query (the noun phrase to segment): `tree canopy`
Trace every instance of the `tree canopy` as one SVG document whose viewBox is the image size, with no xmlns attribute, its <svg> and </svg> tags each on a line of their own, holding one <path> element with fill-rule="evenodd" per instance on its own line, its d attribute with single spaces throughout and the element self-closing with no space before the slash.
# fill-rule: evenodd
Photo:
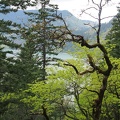
<svg viewBox="0 0 120 120">
<path fill-rule="evenodd" d="M 106 39 L 110 40 L 109 41 L 108 44 L 110 44 L 114 45 L 112 50 L 111 53 L 112 56 L 115 57 L 119 58 L 120 56 L 119 52 L 120 50 L 120 9 L 118 6 L 118 11 L 117 15 L 113 18 L 112 27 L 108 34 L 107 33 Z"/>
<path fill-rule="evenodd" d="M 9 20 L 0 19 L 0 24 L 0 92 L 0 120 L 37 120 L 45 120 L 120 120 L 120 84 L 119 80 L 120 76 L 119 43 L 119 14 L 120 10 L 118 8 L 118 13 L 113 20 L 113 24 L 112 28 L 106 37 L 109 41 L 102 40 L 100 35 L 101 27 L 101 19 L 102 9 L 109 1 L 100 0 L 99 4 L 92 0 L 91 1 L 98 13 L 98 23 L 97 27 L 87 24 L 95 30 L 96 40 L 93 41 L 87 40 L 80 34 L 74 34 L 74 32 L 70 30 L 65 20 L 62 15 L 57 12 L 59 6 L 51 4 L 49 0 L 32 1 L 30 0 L 25 1 L 13 0 L 9 1 L 5 0 L 0 0 L 0 13 L 6 15 L 10 12 L 15 12 L 20 9 L 24 10 L 25 14 L 28 15 L 28 23 L 22 25 Z M 60 59 L 56 57 L 63 48 L 63 46 L 68 42 L 72 43 L 73 47 L 73 51 L 67 51 L 73 57 L 70 59 Z M 42 6 L 36 12 L 26 11 L 26 8 L 30 6 L 35 6 L 38 2 Z M 92 8 L 87 8 L 81 12 L 83 13 Z M 57 20 L 61 24 L 55 24 Z M 19 43 L 15 41 L 23 41 Z M 109 42 L 111 45 L 107 46 Z M 91 16 L 91 14 L 87 14 Z"/>
</svg>

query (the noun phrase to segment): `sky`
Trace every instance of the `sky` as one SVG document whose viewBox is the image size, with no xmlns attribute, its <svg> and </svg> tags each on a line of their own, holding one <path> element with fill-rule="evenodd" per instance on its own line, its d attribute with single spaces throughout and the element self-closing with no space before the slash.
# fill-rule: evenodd
<svg viewBox="0 0 120 120">
<path fill-rule="evenodd" d="M 81 11 L 82 10 L 92 6 L 94 5 L 89 2 L 88 4 L 88 0 L 54 0 L 50 0 L 50 4 L 57 4 L 59 8 L 59 10 L 67 10 L 71 12 L 73 14 L 78 18 L 80 19 L 91 20 L 95 21 L 96 20 L 91 17 L 85 14 L 81 15 L 83 16 L 80 15 Z M 103 8 L 102 17 L 104 17 L 113 16 L 117 14 L 117 10 L 116 6 L 117 7 L 119 2 L 120 2 L 119 0 L 110 0 L 112 1 L 108 3 L 110 4 L 108 4 Z M 94 15 L 96 18 L 98 14 L 96 10 L 92 9 L 86 12 L 91 13 L 89 14 Z M 94 2 L 98 3 L 101 1 L 99 0 L 94 0 Z M 107 19 L 103 21 L 106 22 L 110 20 L 111 18 Z M 104 1 L 106 0 L 102 0 Z M 89 0 L 90 1 L 92 0 Z"/>
</svg>

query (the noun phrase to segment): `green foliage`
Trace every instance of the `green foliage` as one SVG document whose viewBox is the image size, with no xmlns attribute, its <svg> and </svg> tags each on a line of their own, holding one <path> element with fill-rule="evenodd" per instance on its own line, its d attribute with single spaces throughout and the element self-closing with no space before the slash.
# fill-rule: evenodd
<svg viewBox="0 0 120 120">
<path fill-rule="evenodd" d="M 9 95 L 14 93 L 16 89 L 14 88 L 16 88 L 16 84 L 14 76 L 13 77 L 14 65 L 16 60 L 13 58 L 14 54 L 12 50 L 18 48 L 18 44 L 17 46 L 14 42 L 15 37 L 16 38 L 16 34 L 18 30 L 19 25 L 16 24 L 11 22 L 12 21 L 8 21 L 0 20 L 0 26 L 1 24 L 0 29 L 0 107 L 1 105 L 0 110 L 0 114 L 4 114 L 5 111 L 9 109 L 8 108 L 9 103 L 11 103 L 16 99 L 12 99 Z M 13 36 L 15 36 L 14 39 Z M 4 99 L 5 98 L 7 99 Z"/>
<path fill-rule="evenodd" d="M 43 0 L 42 9 L 41 7 L 38 11 L 34 13 L 30 12 L 25 12 L 29 17 L 29 24 L 25 26 L 22 30 L 23 39 L 29 39 L 34 46 L 33 48 L 35 52 L 34 54 L 38 57 L 38 60 L 41 64 L 42 74 L 42 80 L 45 80 L 47 75 L 46 70 L 45 70 L 47 65 L 51 64 L 49 63 L 55 60 L 53 57 L 49 57 L 52 56 L 57 55 L 59 51 L 59 47 L 61 50 L 62 44 L 61 46 L 61 38 L 59 36 L 60 32 L 62 26 L 58 26 L 54 25 L 56 21 L 57 15 L 57 7 L 56 5 L 46 4 L 45 0 L 44 2 Z M 58 40 L 59 38 L 60 38 L 60 40 Z"/>
<path fill-rule="evenodd" d="M 52 115 L 55 111 L 59 109 L 60 105 L 63 100 L 65 93 L 65 86 L 64 81 L 59 81 L 58 78 L 52 77 L 51 76 L 47 82 L 46 80 L 46 84 L 44 81 L 38 82 L 37 82 L 34 84 L 29 84 L 29 89 L 24 91 L 24 93 L 26 96 L 22 101 L 26 103 L 31 107 L 32 107 L 31 112 L 32 113 L 39 113 L 41 116 L 43 112 L 42 106 L 44 106 L 44 108 L 47 108 L 47 113 L 49 116 L 53 116 Z"/>
<path fill-rule="evenodd" d="M 103 78 L 104 77 L 96 72 L 92 73 L 84 74 L 84 76 L 78 75 L 75 72 L 71 67 L 64 66 L 63 65 L 64 69 L 57 72 L 54 76 L 58 76 L 56 77 L 60 79 L 58 80 L 64 80 L 65 82 L 66 90 L 67 92 L 64 98 L 67 107 L 66 108 L 64 104 L 63 108 L 66 110 L 66 115 L 65 119 L 80 119 L 84 120 L 88 119 L 91 120 L 92 118 L 92 108 L 94 101 L 96 98 L 99 91 L 99 89 L 101 85 L 101 78 Z M 119 97 L 120 92 L 119 87 L 120 89 L 119 79 L 120 75 L 119 77 L 119 59 L 117 59 L 110 57 L 111 60 L 114 65 L 115 68 L 113 70 L 108 81 L 108 87 L 106 92 L 105 95 L 102 108 L 101 115 L 100 119 L 103 120 L 115 119 L 119 120 Z M 92 69 L 89 67 L 89 62 L 88 62 L 86 54 L 90 54 L 90 55 L 95 57 L 94 62 L 102 68 L 103 70 L 106 69 L 105 63 L 103 61 L 101 55 L 102 57 L 102 55 L 98 48 L 95 49 L 90 51 L 89 49 L 79 47 L 79 45 L 75 46 L 76 49 L 78 49 L 71 54 L 75 57 L 74 58 L 73 60 L 67 60 L 67 63 L 69 63 L 77 67 L 80 73 L 81 72 L 85 71 L 87 69 Z"/>
<path fill-rule="evenodd" d="M 34 86 L 39 88 L 44 85 L 38 82 L 38 86 L 35 86 L 36 81 L 45 80 L 46 78 L 46 67 L 52 59 L 53 58 L 47 57 L 47 54 L 52 55 L 50 54 L 55 54 L 56 49 L 59 48 L 59 43 L 56 38 L 54 40 L 52 35 L 56 35 L 54 33 L 59 27 L 53 25 L 53 23 L 51 23 L 55 21 L 55 16 L 52 16 L 52 12 L 56 15 L 56 10 L 53 5 L 53 12 L 52 10 L 52 9 L 43 8 L 38 11 L 38 14 L 33 13 L 35 14 L 30 13 L 29 15 L 32 19 L 34 21 L 29 21 L 32 22 L 31 26 L 26 27 L 25 25 L 22 29 L 21 26 L 16 24 L 9 21 L 0 20 L 1 27 L 0 30 L 1 35 L 0 37 L 2 41 L 0 41 L 1 43 L 0 47 L 1 47 L 0 51 L 1 61 L 0 60 L 1 66 L 1 70 L 0 77 L 1 75 L 0 84 L 1 85 L 0 90 L 1 95 L 0 102 L 1 106 L 0 110 L 1 114 L 1 119 L 13 119 L 13 115 L 15 119 L 26 119 L 28 118 L 22 116 L 24 116 L 31 117 L 30 113 L 32 112 L 30 110 L 34 111 L 38 107 L 36 103 L 34 104 L 30 107 L 26 103 L 21 102 L 21 100 L 25 97 L 29 97 L 29 95 L 24 95 L 22 91 L 31 89 L 31 87 L 29 88 L 28 84 L 32 84 L 32 82 Z M 15 10 L 19 7 L 26 8 L 27 4 L 27 2 L 31 2 L 29 1 L 20 3 L 14 3 L 17 1 L 14 1 L 13 5 L 12 3 L 10 4 L 15 6 L 15 9 L 11 9 L 7 6 L 11 5 L 5 2 L 6 1 L 2 1 L 0 2 L 3 6 L 3 10 L 0 12 L 5 13 Z M 24 45 L 19 45 L 15 44 L 15 39 L 20 39 L 25 41 Z M 12 55 L 12 52 L 7 51 L 7 49 L 11 51 L 15 51 L 17 47 L 17 53 Z M 47 100 L 47 93 L 40 101 Z M 51 108 L 51 106 L 48 112 L 50 116 L 53 107 Z M 46 108 L 48 104 L 51 104 L 47 101 L 45 105 L 44 107 Z M 46 89 L 45 91 L 41 91 L 41 95 L 45 94 Z M 25 109 L 25 111 L 19 113 L 19 111 L 23 111 L 21 110 Z M 44 87 L 47 89 L 47 83 Z M 17 115 L 15 115 L 15 111 L 17 111 Z M 33 92 L 32 94 L 35 94 L 33 89 L 32 88 Z M 44 105 L 43 103 L 38 104 L 40 105 Z M 16 6 L 16 4 L 18 4 L 21 6 Z M 54 97 L 52 96 L 51 96 L 50 100 Z M 60 87 L 56 88 L 54 89 L 60 89 L 58 88 Z M 8 54 L 9 52 L 9 56 L 7 56 Z M 8 96 L 13 96 L 11 97 Z M 39 97 L 38 100 L 39 102 Z M 59 98 L 54 98 L 57 99 Z M 30 108 L 32 107 L 33 109 Z"/>
<path fill-rule="evenodd" d="M 12 22 L 13 21 L 6 21 L 3 19 L 1 19 L 0 22 L 0 119 L 4 120 L 9 119 L 14 119 L 13 116 L 15 117 L 15 113 L 18 108 L 16 107 L 19 106 L 20 108 L 20 101 L 19 103 L 20 96 L 18 96 L 19 92 L 19 83 L 20 85 L 19 77 L 17 71 L 19 71 L 16 65 L 17 60 L 16 59 L 15 53 L 14 51 L 20 47 L 19 45 L 15 43 L 15 39 L 16 41 L 18 39 L 20 35 L 19 31 L 20 27 L 21 26 L 17 24 Z M 14 12 L 17 11 L 18 8 L 25 8 L 25 6 L 29 4 L 30 1 L 26 1 L 12 0 L 8 2 L 7 0 L 1 0 L 0 3 L 0 13 L 2 14 L 6 14 L 12 11 Z M 13 8 L 11 7 L 12 5 L 13 7 Z M 11 114 L 12 112 L 12 116 Z M 13 114 L 14 112 L 14 115 Z"/>
<path fill-rule="evenodd" d="M 6 14 L 13 11 L 14 12 L 15 12 L 19 9 L 26 9 L 28 5 L 29 6 L 34 6 L 38 3 L 30 0 L 24 1 L 16 0 L 12 0 L 8 2 L 7 0 L 1 0 L 0 2 L 0 6 L 1 10 L 0 8 L 0 13 L 2 13 Z M 11 6 L 12 6 L 12 7 L 11 8 Z"/>
<path fill-rule="evenodd" d="M 118 13 L 113 20 L 112 24 L 112 28 L 111 29 L 106 37 L 106 39 L 108 39 L 109 40 L 108 45 L 109 47 L 109 44 L 112 44 L 116 46 L 112 49 L 111 54 L 114 58 L 115 57 L 119 58 L 120 56 L 119 52 L 120 50 L 120 25 L 119 27 L 120 23 L 120 10 L 118 7 Z"/>
<path fill-rule="evenodd" d="M 112 64 L 113 62 L 114 67 L 111 73 L 110 77 L 108 81 L 108 87 L 106 92 L 105 97 L 103 104 L 103 113 L 105 113 L 107 114 L 103 114 L 102 118 L 100 119 L 103 120 L 110 120 L 108 119 L 115 120 L 113 119 L 118 120 L 120 119 L 120 80 L 119 82 L 120 76 L 120 59 L 115 58 L 111 58 L 112 60 Z"/>
<path fill-rule="evenodd" d="M 23 97 L 22 101 L 29 106 L 31 114 L 32 113 L 37 113 L 42 116 L 43 112 L 42 106 L 43 106 L 47 109 L 47 113 L 50 119 L 54 118 L 61 118 L 66 120 L 69 119 L 73 119 L 92 120 L 92 107 L 95 99 L 96 99 L 101 83 L 101 79 L 103 76 L 98 74 L 97 72 L 85 74 L 84 76 L 78 75 L 75 72 L 72 67 L 71 67 L 66 66 L 61 64 L 63 68 L 49 68 L 48 67 L 47 72 L 49 75 L 46 81 L 37 82 L 33 84 L 29 84 L 29 89 L 24 91 L 24 93 L 23 93 L 25 97 Z M 111 58 L 112 63 L 115 63 L 115 67 L 112 72 L 108 81 L 108 87 L 106 92 L 105 95 L 103 103 L 100 120 L 106 120 L 113 119 L 119 120 L 119 103 L 120 86 L 119 81 L 119 70 L 120 68 L 119 63 L 119 59 L 116 59 L 111 57 L 110 60 Z M 102 59 L 102 55 L 100 51 L 96 48 L 95 50 L 87 50 L 89 49 L 79 47 L 79 44 L 74 47 L 79 51 L 74 51 L 71 55 L 75 55 L 74 59 L 68 60 L 64 62 L 70 63 L 77 67 L 80 72 L 81 72 L 87 69 L 92 69 L 89 67 L 89 64 L 87 56 L 85 56 L 85 53 L 95 57 L 96 54 L 95 61 L 93 61 L 104 69 L 106 68 L 105 64 L 101 64 Z M 59 113 L 55 112 L 59 111 Z"/>
<path fill-rule="evenodd" d="M 93 73 L 82 74 L 82 72 L 88 70 L 92 70 L 88 57 L 88 55 L 94 57 L 94 62 L 97 66 L 103 70 L 106 70 L 106 66 L 102 56 L 103 56 L 102 52 L 97 48 L 91 50 L 87 48 L 78 46 L 80 45 L 75 43 L 75 50 L 70 54 L 75 58 L 66 61 L 58 62 L 61 67 L 53 67 L 50 63 L 55 58 L 51 58 L 46 55 L 53 55 L 58 53 L 60 47 L 63 46 L 65 37 L 62 33 L 66 32 L 63 26 L 57 26 L 52 22 L 56 21 L 57 11 L 57 6 L 51 5 L 44 3 L 41 9 L 36 13 L 27 13 L 31 19 L 29 19 L 30 25 L 31 26 L 27 25 L 22 28 L 18 25 L 9 21 L 0 20 L 0 85 L 0 120 L 19 120 L 36 119 L 40 119 L 45 117 L 45 115 L 49 117 L 50 120 L 58 119 L 71 120 L 92 120 L 92 109 L 94 101 L 98 95 L 97 95 L 99 91 L 103 76 L 96 71 L 92 72 Z M 120 84 L 119 80 L 120 76 L 120 60 L 116 58 L 112 58 L 110 55 L 110 58 L 114 66 L 109 78 L 108 83 L 108 87 L 106 91 L 102 107 L 101 114 L 101 120 L 120 120 Z M 0 3 L 1 13 L 7 13 L 11 11 L 14 11 L 18 8 L 25 8 L 29 5 L 34 5 L 37 3 L 32 4 L 30 1 L 11 1 L 1 0 Z M 117 37 L 116 40 L 119 40 L 118 18 L 114 20 L 115 25 L 113 24 L 112 32 L 115 33 L 110 39 Z M 20 46 L 20 45 L 15 44 L 15 40 L 19 38 L 24 41 L 24 45 Z M 75 66 L 80 73 L 76 74 L 73 67 L 65 66 L 68 64 Z M 15 55 L 14 51 L 16 48 L 20 52 Z M 16 7 L 13 9 L 10 8 L 11 5 Z M 47 5 L 52 8 L 47 9 Z M 115 45 L 111 45 L 113 49 Z M 109 51 L 111 51 L 111 47 L 109 47 Z"/>
</svg>

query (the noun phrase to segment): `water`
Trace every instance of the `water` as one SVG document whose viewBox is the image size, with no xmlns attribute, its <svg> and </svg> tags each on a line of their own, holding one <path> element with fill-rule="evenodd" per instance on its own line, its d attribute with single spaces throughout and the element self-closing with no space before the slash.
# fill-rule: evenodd
<svg viewBox="0 0 120 120">
<path fill-rule="evenodd" d="M 73 57 L 67 53 L 61 53 L 63 52 L 60 53 L 56 56 L 54 57 L 65 60 L 68 59 L 72 59 Z"/>
<path fill-rule="evenodd" d="M 57 55 L 50 55 L 47 57 L 51 57 L 54 58 L 52 57 L 64 60 L 71 59 L 73 58 L 70 54 L 61 52 L 62 53 L 60 53 Z M 13 54 L 9 54 L 8 52 L 7 57 L 17 57 L 17 53 L 20 53 L 20 50 L 12 50 L 13 52 Z"/>
</svg>

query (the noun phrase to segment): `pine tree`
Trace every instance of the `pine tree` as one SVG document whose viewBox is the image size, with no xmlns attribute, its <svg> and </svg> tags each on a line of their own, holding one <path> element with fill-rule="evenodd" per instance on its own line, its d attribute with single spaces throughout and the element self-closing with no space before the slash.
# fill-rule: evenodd
<svg viewBox="0 0 120 120">
<path fill-rule="evenodd" d="M 53 5 L 49 4 L 49 1 L 45 0 L 41 0 L 40 2 L 42 7 L 36 12 L 25 12 L 28 16 L 29 14 L 29 23 L 21 29 L 21 32 L 25 41 L 25 43 L 23 49 L 20 54 L 20 60 L 23 61 L 23 65 L 25 65 L 24 67 L 21 65 L 22 68 L 24 68 L 22 75 L 26 76 L 26 79 L 30 81 L 31 80 L 32 80 L 31 83 L 35 83 L 33 82 L 37 80 L 36 79 L 40 81 L 42 80 L 43 81 L 47 84 L 46 79 L 47 81 L 47 75 L 46 68 L 49 64 L 51 65 L 50 61 L 51 62 L 53 62 L 55 59 L 52 57 L 49 56 L 54 55 L 58 54 L 59 50 L 57 49 L 61 48 L 61 47 L 64 42 L 65 41 L 61 38 L 63 34 L 62 30 L 63 26 L 57 25 L 56 26 L 57 14 L 57 5 Z M 41 102 L 41 107 L 43 114 L 43 116 L 47 119 L 45 120 L 49 120 L 49 119 L 46 106 L 43 105 L 45 104 Z M 35 76 L 32 74 L 33 72 L 38 75 Z M 32 94 L 28 94 L 28 96 L 30 95 Z M 35 84 L 37 84 L 36 81 Z M 35 66 L 35 70 L 34 68 Z M 37 74 L 38 73 L 40 74 Z"/>
<path fill-rule="evenodd" d="M 17 62 L 15 56 L 14 52 L 12 52 L 20 47 L 19 45 L 15 43 L 15 40 L 18 39 L 19 35 L 20 35 L 19 33 L 20 25 L 17 24 L 12 22 L 13 21 L 5 21 L 4 19 L 0 19 L 0 119 L 6 119 L 3 117 L 7 117 L 6 115 L 4 116 L 5 112 L 9 110 L 11 105 L 11 104 L 16 103 L 14 104 L 18 103 L 17 98 L 18 97 L 12 96 L 12 95 L 16 93 L 18 89 L 17 86 L 19 83 L 19 79 L 15 79 L 17 78 L 15 72 L 17 70 L 15 66 L 16 62 Z M 26 1 L 13 0 L 7 1 L 9 0 L 1 0 L 0 3 L 0 14 L 4 14 L 6 15 L 11 12 L 16 12 L 18 8 L 23 8 L 24 10 L 27 6 L 28 5 L 35 5 L 31 2 L 30 4 L 30 0 Z M 12 5 L 13 7 L 13 8 L 11 7 Z M 7 118 L 10 119 L 12 118 Z"/>
<path fill-rule="evenodd" d="M 0 8 L 0 13 L 2 13 L 6 14 L 13 11 L 14 12 L 15 12 L 20 8 L 21 9 L 25 9 L 29 6 L 35 6 L 37 3 L 37 1 L 25 0 L 26 1 L 22 0 L 23 1 L 17 0 L 9 0 L 11 1 L 5 0 L 1 0 L 0 2 L 0 6 L 1 10 Z"/>
<path fill-rule="evenodd" d="M 42 74 L 41 69 L 41 62 L 39 62 L 39 59 L 38 54 L 37 54 L 35 49 L 36 45 L 34 42 L 35 41 L 30 38 L 27 38 L 25 43 L 24 46 L 21 47 L 21 50 L 18 56 L 17 62 L 16 64 L 16 68 L 18 68 L 16 73 L 17 75 L 18 77 L 19 75 L 19 81 L 21 85 L 20 86 L 21 89 L 26 89 L 28 83 L 34 83 L 34 81 L 42 80 L 41 79 Z"/>
<path fill-rule="evenodd" d="M 120 52 L 119 54 L 120 48 L 120 8 L 118 8 L 118 14 L 114 17 L 111 30 L 109 32 L 107 36 L 106 35 L 106 39 L 110 40 L 109 41 L 108 44 L 113 44 L 116 46 L 112 49 L 111 54 L 112 56 L 118 58 L 120 58 Z"/>
<path fill-rule="evenodd" d="M 36 45 L 35 49 L 37 54 L 38 53 L 41 54 L 40 59 L 40 60 L 42 64 L 43 75 L 42 79 L 45 80 L 46 80 L 46 65 L 48 65 L 50 61 L 53 61 L 53 58 L 50 57 L 50 55 L 57 55 L 59 51 L 58 49 L 63 46 L 60 44 L 65 42 L 59 37 L 61 37 L 63 33 L 59 30 L 62 30 L 62 25 L 56 25 L 57 15 L 57 9 L 58 9 L 57 5 L 51 5 L 48 0 L 42 0 L 40 1 L 41 7 L 38 11 L 39 12 L 33 12 L 35 13 L 29 12 L 25 12 L 26 14 L 30 16 L 29 22 L 31 25 L 30 27 L 29 24 L 27 30 L 26 27 L 24 28 L 26 32 L 25 34 L 29 35 L 27 36 L 31 35 L 31 37 Z M 57 40 L 58 39 L 60 40 Z"/>
<path fill-rule="evenodd" d="M 16 35 L 18 25 L 14 23 L 13 23 L 10 21 L 0 20 L 0 92 L 1 96 L 3 94 L 5 94 L 0 98 L 1 109 L 0 107 L 0 113 L 4 113 L 4 111 L 5 107 L 9 104 L 9 100 L 2 101 L 2 97 L 4 98 L 5 97 L 3 96 L 9 92 L 13 92 L 14 91 L 13 88 L 14 85 L 12 84 L 14 83 L 12 77 L 11 79 L 14 61 L 13 57 L 10 56 L 13 56 L 13 51 L 11 50 L 19 46 L 14 43 L 14 39 L 17 37 L 13 37 Z M 6 7 L 8 8 L 6 4 L 8 3 L 5 4 L 5 1 L 0 1 L 0 6 L 1 12 L 0 10 L 1 14 L 3 14 L 9 12 L 8 9 L 6 11 Z"/>
</svg>

